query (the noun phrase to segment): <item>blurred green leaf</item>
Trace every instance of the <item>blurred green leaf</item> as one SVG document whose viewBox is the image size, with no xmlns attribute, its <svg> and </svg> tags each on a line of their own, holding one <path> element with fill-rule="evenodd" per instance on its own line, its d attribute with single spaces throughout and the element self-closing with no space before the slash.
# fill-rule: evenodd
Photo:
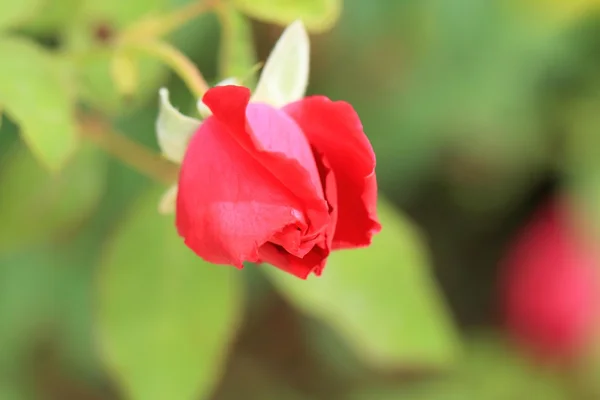
<svg viewBox="0 0 600 400">
<path fill-rule="evenodd" d="M 363 359 L 379 367 L 408 366 L 412 365 L 423 366 L 445 367 L 454 360 L 458 350 L 456 333 L 432 278 L 424 248 L 420 238 L 411 225 L 387 203 L 382 200 L 379 205 L 379 217 L 383 227 L 382 233 L 376 235 L 370 248 L 333 252 L 321 277 L 309 277 L 308 281 L 302 281 L 271 266 L 265 266 L 264 271 L 270 275 L 282 294 L 302 310 L 312 316 L 322 319 L 341 335 Z"/>
<path fill-rule="evenodd" d="M 24 31 L 34 33 L 54 33 L 57 31 L 62 32 L 68 27 L 70 23 L 76 16 L 84 0 L 43 0 L 40 5 L 33 19 L 29 19 L 21 27 Z M 22 4 L 25 2 L 13 2 L 16 4 Z"/>
<path fill-rule="evenodd" d="M 146 55 L 136 55 L 135 59 L 138 68 L 136 93 L 132 96 L 121 96 L 111 73 L 111 63 L 110 42 L 120 31 L 141 19 L 162 14 L 196 0 L 133 0 L 124 2 L 120 1 L 87 0 L 76 21 L 68 31 L 66 37 L 66 46 L 78 58 L 79 91 L 84 101 L 90 105 L 110 114 L 118 115 L 125 114 L 139 107 L 155 96 L 160 86 L 166 82 L 170 71 L 159 61 Z M 194 62 L 202 61 L 201 69 L 208 78 L 206 63 L 210 65 L 214 58 L 210 47 L 215 45 L 214 36 L 218 27 L 214 15 L 207 13 L 184 25 L 170 36 L 174 45 L 185 54 L 196 53 L 201 49 L 202 58 Z"/>
<path fill-rule="evenodd" d="M 123 96 L 134 96 L 138 85 L 138 69 L 136 60 L 134 56 L 124 51 L 118 51 L 113 56 L 111 63 L 111 72 L 114 83 L 118 92 Z"/>
<path fill-rule="evenodd" d="M 134 94 L 125 96 L 120 92 L 118 84 L 114 81 L 111 69 L 112 55 L 104 53 L 99 53 L 82 61 L 79 71 L 81 78 L 79 89 L 81 98 L 88 104 L 110 114 L 116 115 L 125 114 L 141 105 L 152 96 L 156 94 L 159 87 L 166 79 L 169 71 L 158 61 L 147 56 L 141 56 L 135 59 L 138 65 L 137 80 L 137 89 Z"/>
<path fill-rule="evenodd" d="M 104 23 L 116 31 L 121 30 L 129 24 L 138 20 L 142 17 L 152 14 L 158 15 L 166 11 L 170 4 L 170 0 L 130 0 L 124 2 L 120 0 L 86 0 L 82 12 L 85 18 L 90 18 L 90 21 L 96 21 L 96 24 L 91 24 L 90 28 L 94 28 L 98 26 L 98 22 Z"/>
<path fill-rule="evenodd" d="M 306 0 L 300 1 L 278 0 L 234 0 L 234 3 L 239 10 L 258 20 L 281 25 L 287 25 L 298 19 L 302 20 L 309 31 L 316 32 L 320 32 L 328 30 L 335 24 L 340 14 L 342 6 L 342 0 Z"/>
<path fill-rule="evenodd" d="M 16 26 L 31 17 L 38 12 L 43 0 L 23 0 L 21 1 L 4 1 L 0 2 L 0 30 Z"/>
<path fill-rule="evenodd" d="M 564 104 L 569 107 L 566 116 L 566 152 L 563 167 L 568 178 L 567 182 L 568 188 L 582 207 L 580 211 L 585 223 L 592 224 L 584 228 L 591 228 L 596 236 L 600 238 L 600 113 L 600 83 L 596 83 L 593 95 L 580 98 L 576 103 Z"/>
<path fill-rule="evenodd" d="M 54 321 L 57 315 L 57 285 L 61 276 L 57 263 L 48 253 L 36 252 L 30 247 L 29 251 L 10 256 L 0 257 L 0 327 L 0 346 L 3 350 L 0 354 L 0 371 L 7 366 L 14 370 L 18 370 L 23 367 L 22 363 L 27 359 L 26 354 L 32 352 L 37 341 L 45 339 L 40 330 L 44 327 L 48 328 Z"/>
<path fill-rule="evenodd" d="M 60 309 L 61 321 L 57 338 L 60 348 L 60 360 L 66 371 L 80 378 L 99 381 L 104 380 L 106 377 L 96 350 L 94 317 L 95 307 L 93 295 L 94 291 L 94 263 L 90 261 L 85 263 L 73 263 L 62 267 L 65 273 L 61 283 L 60 298 L 61 302 Z"/>
<path fill-rule="evenodd" d="M 600 398 L 600 382 L 598 378 L 600 375 L 600 332 L 596 332 L 595 337 L 587 352 L 583 356 L 577 368 L 577 374 L 574 374 L 576 379 L 575 383 L 581 388 L 582 392 L 588 393 L 590 399 Z"/>
<path fill-rule="evenodd" d="M 477 336 L 468 341 L 469 347 L 457 371 L 447 378 L 406 385 L 402 387 L 379 387 L 367 388 L 352 394 L 348 400 L 452 400 L 479 399 L 492 400 L 525 399 L 566 400 L 573 398 L 560 374 L 555 371 L 529 362 L 500 338 L 487 334 Z"/>
<path fill-rule="evenodd" d="M 240 288 L 239 275 L 235 269 L 207 264 L 187 249 L 177 234 L 172 218 L 159 215 L 156 208 L 162 188 L 149 192 L 132 208 L 133 212 L 111 241 L 99 273 L 99 303 L 98 322 L 103 355 L 107 364 L 129 398 L 149 400 L 205 398 L 219 378 L 227 349 L 236 330 L 239 314 Z"/>
<path fill-rule="evenodd" d="M 2 162 L 0 169 L 0 222 L 0 254 L 16 250 L 40 241 L 54 240 L 78 227 L 97 205 L 104 191 L 106 173 L 104 156 L 94 148 L 86 146 L 82 148 L 58 175 L 49 175 L 22 146 L 17 146 Z"/>
<path fill-rule="evenodd" d="M 502 2 L 471 0 L 430 0 L 390 2 L 345 2 L 344 15 L 332 34 L 332 42 L 314 58 L 310 87 L 317 92 L 326 92 L 330 97 L 343 99 L 354 105 L 366 127 L 378 158 L 378 180 L 382 189 L 400 199 L 410 199 L 412 191 L 421 189 L 423 181 L 436 169 L 451 173 L 456 170 L 453 165 L 439 164 L 451 150 L 463 147 L 475 148 L 481 159 L 492 165 L 470 170 L 476 174 L 493 170 L 489 182 L 493 185 L 497 176 L 508 190 L 497 189 L 481 202 L 503 196 L 502 203 L 509 204 L 526 182 L 531 172 L 544 168 L 548 154 L 539 116 L 539 91 L 555 52 L 561 47 L 556 32 L 540 34 L 530 23 L 509 13 Z M 479 198 L 492 191 L 478 190 Z M 514 176 L 517 188 L 508 187 Z"/>
<path fill-rule="evenodd" d="M 563 29 L 574 23 L 578 20 L 582 19 L 600 10 L 600 3 L 596 0 L 579 0 L 575 1 L 547 0 L 527 0 L 523 1 L 517 0 L 513 0 L 506 3 L 511 7 L 511 11 L 519 17 L 526 19 L 531 23 L 539 26 L 544 29 Z"/>
<path fill-rule="evenodd" d="M 34 389 L 32 387 L 33 382 L 17 382 L 13 379 L 5 379 L 5 380 L 0 377 L 0 398 L 10 400 L 34 400 L 39 399 L 39 394 L 35 393 Z"/>
<path fill-rule="evenodd" d="M 341 340 L 340 335 L 329 325 L 323 319 L 307 318 L 303 318 L 302 323 L 303 330 L 306 335 L 307 343 L 317 358 L 319 366 L 325 371 L 333 376 L 350 381 L 360 380 L 365 382 L 365 376 L 372 376 L 373 370 L 370 365 L 365 364 L 353 348 L 349 346 L 348 341 Z"/>
<path fill-rule="evenodd" d="M 61 65 L 42 49 L 33 43 L 23 39 L 5 37 L 0 39 L 0 52 L 3 56 L 0 66 L 0 104 L 9 116 L 18 123 L 25 141 L 38 158 L 48 167 L 55 170 L 61 167 L 76 147 L 76 127 L 73 114 L 74 100 L 65 81 L 64 71 L 60 70 Z"/>
<path fill-rule="evenodd" d="M 568 399 L 566 389 L 559 373 L 550 367 L 546 368 L 541 364 L 536 364 L 524 354 L 520 352 L 503 338 L 492 333 L 480 333 L 470 338 L 467 356 L 460 370 L 461 392 L 468 398 L 477 398 L 495 400 L 526 398 L 532 398 L 549 400 Z"/>
<path fill-rule="evenodd" d="M 230 400 L 234 399 L 255 400 L 309 400 L 309 397 L 295 388 L 290 386 L 288 382 L 273 372 L 258 360 L 251 358 L 242 356 L 232 361 L 226 377 L 215 393 L 211 400 Z"/>
<path fill-rule="evenodd" d="M 0 349 L 0 399 L 15 400 L 32 400 L 40 398 L 33 371 L 39 366 L 37 355 L 41 345 L 45 345 L 51 340 L 59 313 L 60 284 L 63 277 L 62 265 L 56 260 L 55 255 L 51 249 L 30 247 L 25 251 L 8 256 L 0 255 Z"/>
<path fill-rule="evenodd" d="M 230 4 L 227 3 L 218 9 L 218 14 L 221 22 L 222 30 L 222 41 L 220 46 L 219 63 L 219 73 L 222 79 L 226 79 L 232 77 L 240 79 L 245 78 L 250 74 L 257 61 L 251 24 L 247 17 L 240 13 Z M 247 86 L 253 87 L 256 82 L 245 82 Z"/>
<path fill-rule="evenodd" d="M 111 67 L 113 56 L 108 45 L 120 31 L 131 23 L 145 16 L 152 14 L 157 14 L 167 11 L 169 0 L 129 0 L 124 2 L 115 0 L 89 0 L 84 3 L 77 20 L 68 31 L 66 37 L 67 48 L 73 53 L 82 55 L 78 62 L 79 86 L 80 94 L 87 103 L 108 113 L 117 114 L 127 111 L 139 105 L 150 96 L 155 94 L 161 83 L 167 79 L 168 70 L 158 61 L 146 56 L 135 57 L 138 65 L 137 90 L 134 96 L 123 96 L 113 78 Z"/>
</svg>

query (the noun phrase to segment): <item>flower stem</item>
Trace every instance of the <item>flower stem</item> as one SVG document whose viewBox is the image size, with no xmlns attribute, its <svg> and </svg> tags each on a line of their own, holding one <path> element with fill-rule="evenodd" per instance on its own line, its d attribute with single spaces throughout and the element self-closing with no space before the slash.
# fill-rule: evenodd
<svg viewBox="0 0 600 400">
<path fill-rule="evenodd" d="M 160 41 L 131 43 L 127 46 L 134 50 L 140 51 L 159 59 L 175 71 L 181 78 L 196 97 L 200 99 L 209 88 L 209 86 L 200 72 L 189 58 L 176 48 L 168 43 Z"/>
<path fill-rule="evenodd" d="M 112 129 L 105 121 L 98 117 L 90 115 L 85 115 L 80 117 L 80 130 L 83 137 L 89 140 L 119 160 L 151 178 L 167 185 L 171 185 L 177 181 L 178 169 L 176 165 Z"/>
<path fill-rule="evenodd" d="M 142 19 L 121 33 L 119 41 L 134 42 L 157 38 L 165 35 L 175 30 L 191 20 L 208 11 L 215 8 L 218 4 L 220 0 L 197 0 L 163 16 L 150 16 Z"/>
</svg>

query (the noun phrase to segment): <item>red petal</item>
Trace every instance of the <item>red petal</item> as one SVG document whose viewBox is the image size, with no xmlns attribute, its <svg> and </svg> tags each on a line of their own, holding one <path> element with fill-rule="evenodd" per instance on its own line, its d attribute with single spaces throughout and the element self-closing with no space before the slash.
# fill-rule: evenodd
<svg viewBox="0 0 600 400">
<path fill-rule="evenodd" d="M 326 97 L 313 96 L 288 105 L 284 109 L 297 123 L 303 131 L 314 148 L 325 156 L 331 165 L 337 183 L 338 215 L 337 226 L 333 240 L 333 248 L 349 248 L 369 245 L 374 234 L 380 231 L 381 227 L 376 216 L 377 188 L 375 172 L 375 156 L 358 116 L 350 104 L 343 102 L 333 102 Z"/>
<path fill-rule="evenodd" d="M 306 234 L 317 234 L 323 232 L 329 223 L 328 209 L 319 180 L 319 177 L 309 143 L 293 119 L 280 110 L 263 104 L 248 104 L 250 92 L 247 88 L 236 86 L 222 86 L 209 89 L 202 101 L 210 108 L 214 116 L 227 126 L 229 132 L 239 144 L 296 196 L 302 202 L 310 227 Z"/>
<path fill-rule="evenodd" d="M 261 260 L 277 267 L 282 270 L 292 274 L 302 279 L 306 279 L 312 271 L 319 275 L 324 266 L 327 255 L 323 253 L 320 247 L 314 247 L 313 250 L 302 258 L 294 256 L 271 243 L 267 243 L 260 248 L 260 254 Z"/>
<path fill-rule="evenodd" d="M 302 218 L 302 204 L 266 170 L 236 143 L 216 118 L 210 116 L 201 126 L 198 132 L 192 137 L 181 169 L 177 202 L 176 222 L 180 235 L 185 238 L 186 245 L 207 261 L 219 264 L 232 264 L 241 268 L 243 261 L 256 261 L 258 254 L 256 249 L 287 225 L 296 223 L 305 224 Z"/>
<path fill-rule="evenodd" d="M 305 155 L 302 145 L 310 151 L 308 143 L 295 123 L 281 111 L 265 106 L 246 108 L 250 91 L 241 87 L 218 87 L 210 90 L 203 100 L 211 109 L 213 116 L 204 121 L 197 133 L 192 137 L 182 165 L 177 203 L 177 226 L 187 245 L 203 258 L 214 263 L 241 266 L 243 261 L 258 261 L 258 247 L 275 238 L 289 251 L 300 257 L 310 250 L 300 246 L 301 238 L 297 232 L 324 231 L 330 221 L 314 159 Z M 277 232 L 285 232 L 282 238 Z"/>
<path fill-rule="evenodd" d="M 326 231 L 324 237 L 323 242 L 317 245 L 316 254 L 323 256 L 323 261 L 318 264 L 314 270 L 314 273 L 318 276 L 320 276 L 325 265 L 325 259 L 333 248 L 333 242 L 335 233 L 337 228 L 338 214 L 338 190 L 335 175 L 329 161 L 324 155 L 317 152 L 315 157 L 325 192 L 325 195 L 328 202 L 331 222 Z"/>
<path fill-rule="evenodd" d="M 300 278 L 305 279 L 312 272 L 319 276 L 325 266 L 326 260 L 331 250 L 333 237 L 337 219 L 337 197 L 335 177 L 326 158 L 319 154 L 316 154 L 316 158 L 317 164 L 329 204 L 331 222 L 321 240 L 312 247 L 310 252 L 301 258 L 284 251 L 279 247 L 275 246 L 271 243 L 267 243 L 259 249 L 259 255 L 261 260 L 277 267 Z"/>
</svg>

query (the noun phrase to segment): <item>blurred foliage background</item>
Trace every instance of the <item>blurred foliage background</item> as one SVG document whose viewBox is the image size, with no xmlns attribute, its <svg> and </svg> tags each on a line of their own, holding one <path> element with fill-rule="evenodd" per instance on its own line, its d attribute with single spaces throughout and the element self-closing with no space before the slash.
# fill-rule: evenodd
<svg viewBox="0 0 600 400">
<path fill-rule="evenodd" d="M 593 242 L 600 222 L 600 2 L 591 0 L 238 0 L 211 2 L 188 0 L 0 0 L 0 391 L 0 400 L 43 399 L 79 400 L 296 399 L 346 399 L 351 400 L 600 399 L 600 341 L 588 342 L 582 354 L 569 362 L 543 362 L 512 341 L 500 309 L 499 277 L 507 248 L 540 205 L 557 196 L 572 198 L 568 206 L 589 224 L 588 239 Z M 383 230 L 370 249 L 334 253 L 322 278 L 301 281 L 269 267 L 248 266 L 243 270 L 207 265 L 180 245 L 171 218 L 157 214 L 158 200 L 165 187 L 103 150 L 127 156 L 127 142 L 117 149 L 103 142 L 103 131 L 115 131 L 157 153 L 154 125 L 158 108 L 158 88 L 168 86 L 174 104 L 185 113 L 194 114 L 196 100 L 184 82 L 165 63 L 156 43 L 182 51 L 212 83 L 229 76 L 247 77 L 258 61 L 264 60 L 285 25 L 301 17 L 312 33 L 310 92 L 350 102 L 358 112 L 377 153 Z M 560 290 L 547 292 L 542 284 L 531 289 L 532 297 L 561 297 Z M 173 29 L 162 30 L 165 16 L 174 16 Z M 125 32 L 131 39 L 131 46 L 119 42 Z M 214 2 L 218 12 L 201 10 Z M 595 316 L 599 304 L 586 305 Z"/>
</svg>

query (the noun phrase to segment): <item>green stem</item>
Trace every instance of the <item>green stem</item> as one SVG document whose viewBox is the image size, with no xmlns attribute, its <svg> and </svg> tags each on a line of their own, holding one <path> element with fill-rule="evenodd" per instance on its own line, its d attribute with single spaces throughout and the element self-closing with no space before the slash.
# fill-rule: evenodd
<svg viewBox="0 0 600 400">
<path fill-rule="evenodd" d="M 175 30 L 191 20 L 206 12 L 215 8 L 218 4 L 220 0 L 197 0 L 163 16 L 151 16 L 141 20 L 130 27 L 130 28 L 121 33 L 119 41 L 126 42 L 135 42 L 158 38 L 167 34 Z"/>
<path fill-rule="evenodd" d="M 85 115 L 80 118 L 80 129 L 83 136 L 111 155 L 142 173 L 155 180 L 163 183 L 167 185 L 171 185 L 177 181 L 178 171 L 179 167 L 162 157 L 114 130 L 100 118 L 89 115 Z"/>
<path fill-rule="evenodd" d="M 177 73 L 196 97 L 200 99 L 209 88 L 209 86 L 200 72 L 194 64 L 179 50 L 166 42 L 158 41 L 134 43 L 127 44 L 129 48 L 148 54 L 162 61 Z"/>
</svg>

